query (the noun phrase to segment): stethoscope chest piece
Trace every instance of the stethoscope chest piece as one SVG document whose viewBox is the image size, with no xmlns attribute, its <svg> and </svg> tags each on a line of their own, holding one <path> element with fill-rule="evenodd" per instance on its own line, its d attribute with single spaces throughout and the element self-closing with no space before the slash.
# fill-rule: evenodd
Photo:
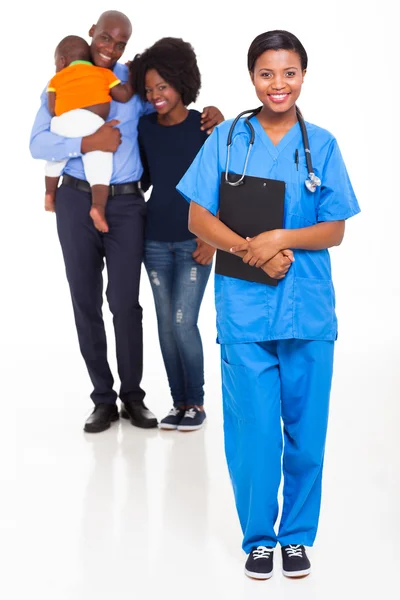
<svg viewBox="0 0 400 600">
<path fill-rule="evenodd" d="M 305 185 L 308 190 L 313 193 L 316 191 L 317 187 L 321 186 L 321 179 L 318 177 L 312 172 L 310 172 L 308 177 L 305 181 Z"/>
</svg>

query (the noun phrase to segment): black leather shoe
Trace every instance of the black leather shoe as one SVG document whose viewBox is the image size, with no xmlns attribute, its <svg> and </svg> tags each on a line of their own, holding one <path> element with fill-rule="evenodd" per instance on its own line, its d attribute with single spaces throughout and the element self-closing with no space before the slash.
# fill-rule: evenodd
<svg viewBox="0 0 400 600">
<path fill-rule="evenodd" d="M 84 429 L 86 432 L 95 433 L 101 432 L 109 428 L 112 422 L 119 420 L 119 415 L 117 407 L 115 404 L 109 404 L 101 403 L 96 405 L 93 411 L 87 420 L 85 424 Z"/>
<path fill-rule="evenodd" d="M 132 425 L 143 428 L 154 428 L 158 426 L 158 422 L 155 416 L 145 405 L 143 401 L 127 401 L 122 404 L 121 413 L 121 417 L 131 420 Z"/>
</svg>

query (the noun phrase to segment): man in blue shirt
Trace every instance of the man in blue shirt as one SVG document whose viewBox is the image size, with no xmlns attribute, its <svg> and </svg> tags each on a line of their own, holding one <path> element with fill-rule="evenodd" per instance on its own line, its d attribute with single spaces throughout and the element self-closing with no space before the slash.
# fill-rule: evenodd
<svg viewBox="0 0 400 600">
<path fill-rule="evenodd" d="M 108 277 L 107 298 L 113 316 L 116 344 L 118 371 L 121 383 L 119 396 L 122 402 L 122 416 L 131 420 L 132 425 L 148 428 L 157 426 L 157 419 L 147 408 L 143 401 L 145 393 L 141 387 L 143 349 L 142 342 L 142 309 L 139 303 L 139 286 L 141 267 L 145 213 L 145 203 L 139 182 L 143 172 L 137 141 L 137 128 L 139 117 L 155 110 L 135 95 L 125 104 L 112 102 L 109 119 L 96 133 L 83 138 L 63 138 L 50 132 L 51 115 L 48 110 L 46 92 L 42 93 L 40 108 L 33 126 L 30 144 L 31 155 L 35 158 L 53 161 L 69 159 L 56 198 L 56 211 L 57 227 L 70 288 L 80 348 L 94 388 L 91 397 L 95 405 L 94 410 L 85 423 L 85 432 L 100 432 L 110 427 L 111 422 L 118 420 L 119 414 L 116 405 L 117 394 L 113 389 L 113 378 L 107 359 L 107 343 L 102 315 L 103 269 L 106 260 Z M 106 11 L 90 29 L 92 61 L 98 66 L 112 69 L 122 82 L 126 82 L 129 76 L 127 67 L 116 62 L 121 58 L 132 31 L 131 23 L 125 15 L 117 11 Z M 114 152 L 113 172 L 107 209 L 108 233 L 103 234 L 96 230 L 89 215 L 91 203 L 90 189 L 85 177 L 81 157 L 88 151 Z M 217 109 L 210 107 L 203 112 L 203 129 L 210 129 L 224 118 Z"/>
</svg>

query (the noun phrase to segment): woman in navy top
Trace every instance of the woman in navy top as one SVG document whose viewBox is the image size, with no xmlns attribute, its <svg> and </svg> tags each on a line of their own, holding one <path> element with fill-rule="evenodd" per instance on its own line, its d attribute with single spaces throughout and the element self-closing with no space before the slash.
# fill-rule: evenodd
<svg viewBox="0 0 400 600">
<path fill-rule="evenodd" d="M 207 133 L 201 130 L 201 113 L 186 107 L 197 99 L 201 81 L 195 54 L 190 44 L 175 38 L 163 38 L 133 60 L 131 67 L 134 89 L 143 99 L 151 102 L 157 111 L 141 118 L 138 125 L 139 143 L 144 171 L 141 183 L 145 192 L 152 185 L 152 191 L 147 207 L 144 263 L 152 286 L 157 316 L 160 345 L 173 400 L 173 407 L 159 425 L 163 429 L 195 430 L 201 427 L 206 417 L 203 404 L 204 371 L 202 342 L 197 324 L 200 306 L 212 266 L 215 249 L 194 236 L 188 229 L 188 204 L 176 190 L 176 186 L 207 138 Z"/>
</svg>

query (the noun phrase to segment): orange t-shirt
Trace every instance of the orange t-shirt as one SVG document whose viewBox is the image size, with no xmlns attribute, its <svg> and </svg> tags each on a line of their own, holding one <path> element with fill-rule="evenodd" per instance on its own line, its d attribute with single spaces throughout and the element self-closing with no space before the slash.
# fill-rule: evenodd
<svg viewBox="0 0 400 600">
<path fill-rule="evenodd" d="M 51 80 L 48 85 L 47 92 L 56 92 L 55 113 L 57 117 L 64 113 L 72 110 L 109 102 L 112 100 L 109 90 L 113 87 L 121 83 L 111 70 L 97 66 L 85 61 L 74 61 L 67 67 L 58 72 Z"/>
</svg>

